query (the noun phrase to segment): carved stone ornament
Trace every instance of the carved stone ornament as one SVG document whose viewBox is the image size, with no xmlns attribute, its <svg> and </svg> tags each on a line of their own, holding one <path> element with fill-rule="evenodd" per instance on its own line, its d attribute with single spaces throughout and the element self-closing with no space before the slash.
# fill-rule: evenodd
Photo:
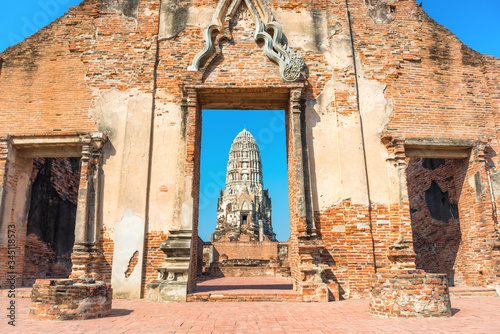
<svg viewBox="0 0 500 334">
<path fill-rule="evenodd" d="M 158 278 L 148 283 L 146 296 L 148 300 L 159 302 L 186 302 L 187 288 L 189 272 L 191 240 L 192 230 L 170 230 L 167 240 L 160 243 L 160 248 L 166 255 L 165 261 L 156 269 L 158 272 Z"/>
<path fill-rule="evenodd" d="M 301 279 L 303 282 L 314 283 L 320 283 L 324 282 L 324 274 L 326 270 L 326 265 L 320 264 L 321 265 L 317 265 L 310 268 L 303 268 L 299 271 L 301 271 Z"/>
<path fill-rule="evenodd" d="M 410 269 L 415 268 L 415 261 L 416 255 L 413 251 L 410 241 L 405 240 L 404 236 L 400 236 L 396 243 L 389 247 L 388 254 L 388 258 L 391 263 L 392 269 L 405 269 L 403 268 Z"/>
<path fill-rule="evenodd" d="M 284 82 L 295 82 L 299 80 L 300 76 L 300 72 L 305 65 L 303 58 L 300 52 L 295 53 L 286 45 L 282 44 L 282 28 L 280 24 L 274 20 L 266 0 L 221 0 L 218 4 L 212 19 L 212 23 L 206 28 L 204 34 L 205 44 L 203 49 L 197 54 L 193 60 L 192 65 L 188 67 L 188 71 L 197 71 L 201 66 L 202 62 L 208 58 L 215 50 L 214 41 L 218 34 L 226 35 L 224 21 L 224 16 L 230 20 L 234 20 L 240 6 L 244 2 L 250 11 L 255 21 L 255 41 L 264 41 L 264 53 L 273 61 L 279 65 L 280 75 Z M 273 36 L 269 33 L 273 31 Z"/>
</svg>

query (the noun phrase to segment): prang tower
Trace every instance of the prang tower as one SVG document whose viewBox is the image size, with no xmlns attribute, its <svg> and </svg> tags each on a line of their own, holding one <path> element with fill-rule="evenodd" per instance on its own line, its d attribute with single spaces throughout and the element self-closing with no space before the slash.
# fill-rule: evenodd
<svg viewBox="0 0 500 334">
<path fill-rule="evenodd" d="M 216 230 L 211 237 L 211 241 L 217 241 L 222 239 L 230 241 L 238 241 L 243 234 L 248 234 L 251 241 L 262 241 L 267 240 L 276 241 L 276 236 L 272 229 L 271 216 L 271 201 L 268 190 L 263 190 L 262 165 L 258 146 L 251 133 L 244 129 L 235 138 L 230 149 L 227 167 L 226 189 L 221 191 L 217 207 L 217 225 Z"/>
</svg>

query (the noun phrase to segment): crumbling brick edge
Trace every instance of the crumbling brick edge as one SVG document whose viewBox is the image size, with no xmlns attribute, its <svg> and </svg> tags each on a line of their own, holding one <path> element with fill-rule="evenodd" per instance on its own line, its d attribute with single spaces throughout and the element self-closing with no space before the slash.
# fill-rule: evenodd
<svg viewBox="0 0 500 334">
<path fill-rule="evenodd" d="M 30 319 L 43 320 L 81 320 L 97 318 L 106 316 L 111 313 L 112 299 L 112 290 L 111 285 L 103 282 L 96 282 L 92 279 L 81 279 L 37 279 L 33 287 L 31 295 Z"/>
<path fill-rule="evenodd" d="M 448 284 L 446 274 L 441 274 L 427 273 L 423 270 L 409 269 L 388 269 L 381 269 L 371 277 L 370 284 L 370 295 L 369 314 L 376 316 L 388 318 L 416 318 L 449 317 L 452 315 Z"/>
</svg>

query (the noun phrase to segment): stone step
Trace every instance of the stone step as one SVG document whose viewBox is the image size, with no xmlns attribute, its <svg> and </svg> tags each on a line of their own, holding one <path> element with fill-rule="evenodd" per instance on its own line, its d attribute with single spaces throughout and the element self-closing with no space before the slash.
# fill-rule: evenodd
<svg viewBox="0 0 500 334">
<path fill-rule="evenodd" d="M 450 297 L 460 298 L 467 297 L 497 297 L 499 296 L 495 288 L 481 287 L 449 287 Z"/>
<path fill-rule="evenodd" d="M 187 299 L 188 302 L 302 302 L 302 295 L 297 292 L 283 293 L 228 293 L 217 292 L 213 293 L 194 293 L 188 294 Z"/>
</svg>

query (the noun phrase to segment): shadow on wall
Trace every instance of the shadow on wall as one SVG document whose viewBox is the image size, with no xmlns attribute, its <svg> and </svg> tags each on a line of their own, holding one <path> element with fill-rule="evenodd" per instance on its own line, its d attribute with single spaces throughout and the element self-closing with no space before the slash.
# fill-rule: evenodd
<svg viewBox="0 0 500 334">
<path fill-rule="evenodd" d="M 414 250 L 417 255 L 416 260 L 416 267 L 431 273 L 446 273 L 450 286 L 455 286 L 455 264 L 462 236 L 460 224 L 459 207 L 459 202 L 468 166 L 468 159 L 442 159 L 408 158 L 407 181 L 414 246 Z"/>
</svg>

